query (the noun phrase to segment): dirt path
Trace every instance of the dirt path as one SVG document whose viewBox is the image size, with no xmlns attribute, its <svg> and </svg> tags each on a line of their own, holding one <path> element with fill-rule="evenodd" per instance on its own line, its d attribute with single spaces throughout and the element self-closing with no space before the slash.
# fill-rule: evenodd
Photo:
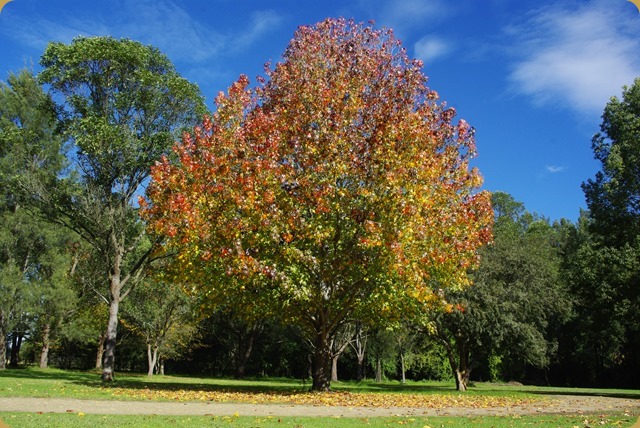
<svg viewBox="0 0 640 428">
<path fill-rule="evenodd" d="M 476 416 L 499 415 L 552 414 L 604 413 L 623 411 L 635 416 L 640 416 L 640 400 L 605 397 L 558 395 L 548 397 L 548 401 L 525 406 L 481 408 L 459 407 L 427 408 L 389 407 L 357 407 L 229 403 L 200 402 L 113 401 L 66 399 L 24 398 L 0 398 L 0 411 L 56 413 L 119 414 L 193 415 L 244 416 L 319 416 L 364 417 L 387 416 Z"/>
</svg>

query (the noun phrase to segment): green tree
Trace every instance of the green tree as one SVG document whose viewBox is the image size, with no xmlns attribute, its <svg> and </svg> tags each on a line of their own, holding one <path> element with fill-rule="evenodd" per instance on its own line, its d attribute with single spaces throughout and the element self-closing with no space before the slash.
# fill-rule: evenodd
<svg viewBox="0 0 640 428">
<path fill-rule="evenodd" d="M 6 82 L 0 82 L 0 225 L 0 325 L 0 369 L 5 367 L 5 338 L 12 328 L 22 324 L 14 333 L 12 350 L 13 362 L 17 364 L 17 353 L 21 339 L 42 301 L 43 295 L 48 293 L 56 299 L 54 288 L 62 285 L 61 281 L 67 272 L 62 273 L 65 263 L 49 263 L 53 258 L 64 257 L 66 239 L 59 240 L 55 230 L 41 220 L 38 211 L 30 212 L 26 211 L 16 187 L 17 179 L 51 181 L 64 166 L 64 160 L 60 153 L 62 141 L 57 132 L 57 123 L 52 101 L 42 89 L 30 71 L 23 70 L 16 74 L 10 74 Z M 66 300 L 60 295 L 61 301 Z"/>
<path fill-rule="evenodd" d="M 133 290 L 123 308 L 123 318 L 129 329 L 139 334 L 144 339 L 147 351 L 148 375 L 152 376 L 154 372 L 163 374 L 163 361 L 168 357 L 174 357 L 190 343 L 195 330 L 194 299 L 185 292 L 180 285 L 167 283 L 157 276 L 148 278 L 141 284 Z"/>
<path fill-rule="evenodd" d="M 586 198 L 590 216 L 593 221 L 591 228 L 603 245 L 617 247 L 627 244 L 633 245 L 637 243 L 640 232 L 640 78 L 637 78 L 632 86 L 623 88 L 622 99 L 613 96 L 604 110 L 600 131 L 591 139 L 595 158 L 601 162 L 602 168 L 593 179 L 589 179 L 582 185 Z"/>
<path fill-rule="evenodd" d="M 41 59 L 42 71 L 39 76 L 40 81 L 49 87 L 54 99 L 60 103 L 58 109 L 65 138 L 71 145 L 68 158 L 71 164 L 67 174 L 56 176 L 53 181 L 33 180 L 22 183 L 32 204 L 36 204 L 51 219 L 78 233 L 100 255 L 104 269 L 103 277 L 109 304 L 109 317 L 106 333 L 102 380 L 113 380 L 119 304 L 143 276 L 145 266 L 152 260 L 153 245 L 146 239 L 144 226 L 138 217 L 137 199 L 148 176 L 151 165 L 164 154 L 181 131 L 194 123 L 204 111 L 203 102 L 197 87 L 179 76 L 171 62 L 155 48 L 126 39 L 118 40 L 108 37 L 79 37 L 69 44 L 49 43 Z"/>
<path fill-rule="evenodd" d="M 602 170 L 582 185 L 586 197 L 589 213 L 584 222 L 587 227 L 575 256 L 571 260 L 572 286 L 578 298 L 580 326 L 585 335 L 584 346 L 578 347 L 588 356 L 583 362 L 583 366 L 592 368 L 590 381 L 600 383 L 608 382 L 614 379 L 625 385 L 637 384 L 640 378 L 637 374 L 640 368 L 640 136 L 640 78 L 636 78 L 632 86 L 623 88 L 622 98 L 612 97 L 604 110 L 599 132 L 591 139 L 595 158 L 601 162 Z"/>
<path fill-rule="evenodd" d="M 458 390 L 465 390 L 472 371 L 480 363 L 487 360 L 492 354 L 514 363 L 539 367 L 547 366 L 557 346 L 556 339 L 550 335 L 549 326 L 555 324 L 555 320 L 569 315 L 570 302 L 559 275 L 560 255 L 556 244 L 555 231 L 548 222 L 525 211 L 524 206 L 505 193 L 497 192 L 492 197 L 492 205 L 495 211 L 494 242 L 481 250 L 481 264 L 473 276 L 474 285 L 463 292 L 448 293 L 447 298 L 448 304 L 432 325 L 436 336 L 445 348 Z"/>
<path fill-rule="evenodd" d="M 638 355 L 640 344 L 637 338 L 640 333 L 638 311 L 637 288 L 639 283 L 638 274 L 640 270 L 640 248 L 626 244 L 619 248 L 600 245 L 584 227 L 590 223 L 588 217 L 579 231 L 580 244 L 574 252 L 568 254 L 565 264 L 566 273 L 575 301 L 575 317 L 569 324 L 568 346 L 570 350 L 566 369 L 573 375 L 571 381 L 576 385 L 631 386 L 638 379 L 634 374 L 639 366 Z"/>
</svg>

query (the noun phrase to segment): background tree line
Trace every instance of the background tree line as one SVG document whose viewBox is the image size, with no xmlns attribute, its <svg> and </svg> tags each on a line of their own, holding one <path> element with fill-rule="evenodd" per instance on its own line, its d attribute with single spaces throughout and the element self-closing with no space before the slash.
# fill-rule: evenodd
<svg viewBox="0 0 640 428">
<path fill-rule="evenodd" d="M 0 330 L 0 368 L 28 363 L 81 369 L 100 368 L 106 381 L 118 370 L 244 376 L 285 376 L 308 379 L 314 369 L 314 344 L 300 325 L 285 323 L 270 311 L 250 312 L 249 305 L 210 301 L 171 274 L 171 254 L 159 252 L 138 214 L 137 198 L 148 181 L 151 166 L 163 155 L 172 156 L 170 148 L 180 133 L 198 124 L 206 109 L 197 88 L 179 76 L 165 57 L 155 49 L 131 41 L 95 38 L 75 40 L 71 45 L 51 44 L 42 57 L 43 71 L 37 76 L 25 69 L 0 84 Z M 480 248 L 480 266 L 469 271 L 473 287 L 442 290 L 443 306 L 408 318 L 367 316 L 367 311 L 356 311 L 332 330 L 328 343 L 332 379 L 454 379 L 461 391 L 473 380 L 507 381 L 578 386 L 638 386 L 640 382 L 640 241 L 640 83 L 639 79 L 605 107 L 600 131 L 592 140 L 595 157 L 602 162 L 602 170 L 583 184 L 588 206 L 575 224 L 566 220 L 553 221 L 528 211 L 508 194 L 497 192 L 491 198 L 495 218 L 492 243 Z"/>
</svg>

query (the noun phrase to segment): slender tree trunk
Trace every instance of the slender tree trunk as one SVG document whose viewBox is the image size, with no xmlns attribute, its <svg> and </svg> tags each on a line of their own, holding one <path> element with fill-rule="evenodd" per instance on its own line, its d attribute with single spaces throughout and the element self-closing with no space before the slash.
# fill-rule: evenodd
<svg viewBox="0 0 640 428">
<path fill-rule="evenodd" d="M 338 333 L 331 342 L 331 347 L 332 353 L 331 357 L 332 361 L 331 372 L 331 381 L 338 381 L 338 362 L 339 358 L 347 348 L 352 343 L 355 330 L 352 325 L 347 325 L 342 327 Z"/>
<path fill-rule="evenodd" d="M 110 283 L 109 285 L 110 297 L 109 314 L 104 351 L 102 373 L 102 382 L 110 382 L 114 380 L 115 364 L 115 352 L 117 337 L 118 318 L 119 304 L 122 298 L 121 295 L 122 284 L 121 279 L 121 270 L 125 249 L 118 244 L 118 238 L 112 232 L 111 239 L 115 251 L 109 278 Z"/>
<path fill-rule="evenodd" d="M 6 370 L 6 356 L 7 348 L 6 350 L 7 327 L 7 323 L 4 312 L 0 312 L 0 370 Z"/>
<path fill-rule="evenodd" d="M 406 383 L 406 375 L 405 364 L 404 353 L 401 349 L 400 352 L 400 356 L 401 376 L 401 383 Z"/>
<path fill-rule="evenodd" d="M 19 354 L 23 339 L 25 334 L 17 332 L 12 333 L 12 344 L 10 362 L 10 367 L 17 367 L 19 364 Z"/>
<path fill-rule="evenodd" d="M 163 357 L 160 357 L 159 360 L 159 368 L 158 373 L 163 376 L 165 375 L 165 362 Z"/>
<path fill-rule="evenodd" d="M 262 327 L 259 323 L 254 323 L 245 330 L 245 332 L 240 334 L 238 340 L 238 352 L 236 353 L 234 374 L 235 378 L 240 379 L 244 377 L 246 373 L 246 367 L 252 352 L 255 339 Z"/>
<path fill-rule="evenodd" d="M 148 376 L 153 376 L 154 370 L 154 369 L 156 365 L 158 354 L 158 346 L 152 346 L 149 342 L 147 345 L 148 367 Z"/>
<path fill-rule="evenodd" d="M 46 323 L 43 330 L 42 347 L 40 358 L 40 362 L 39 367 L 42 368 L 48 368 L 48 357 L 50 346 L 50 337 L 51 325 L 50 323 Z"/>
<path fill-rule="evenodd" d="M 375 381 L 378 383 L 382 382 L 382 360 L 380 357 L 376 357 L 376 370 Z"/>
<path fill-rule="evenodd" d="M 354 338 L 353 343 L 350 344 L 356 355 L 357 362 L 356 371 L 356 380 L 361 382 L 364 378 L 364 370 L 365 366 L 364 364 L 366 352 L 367 338 L 366 331 L 362 327 L 359 322 L 356 326 L 356 332 Z"/>
<path fill-rule="evenodd" d="M 104 347 L 106 338 L 106 332 L 102 334 L 101 334 L 98 339 L 98 343 L 96 351 L 96 362 L 95 367 L 98 371 L 102 369 L 102 363 L 104 351 Z"/>
<path fill-rule="evenodd" d="M 115 362 L 115 351 L 117 336 L 118 315 L 119 305 L 119 286 L 117 295 L 112 294 L 109 310 L 109 317 L 105 340 L 102 370 L 102 382 L 110 382 L 114 380 Z"/>
<path fill-rule="evenodd" d="M 340 354 L 334 354 L 331 360 L 332 360 L 331 371 L 331 381 L 334 382 L 338 381 L 338 361 Z"/>
</svg>

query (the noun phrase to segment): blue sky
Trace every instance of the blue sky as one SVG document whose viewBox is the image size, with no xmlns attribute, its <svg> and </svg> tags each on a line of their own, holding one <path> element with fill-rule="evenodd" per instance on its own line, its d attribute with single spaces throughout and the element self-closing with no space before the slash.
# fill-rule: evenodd
<svg viewBox="0 0 640 428">
<path fill-rule="evenodd" d="M 568 218 L 574 221 L 585 204 L 580 184 L 600 169 L 591 152 L 591 138 L 599 129 L 601 112 L 611 96 L 620 96 L 622 85 L 631 85 L 640 74 L 640 11 L 627 0 L 455 0 L 356 0 L 352 1 L 236 0 L 183 1 L 177 0 L 112 0 L 108 1 L 12 0 L 0 12 L 0 80 L 26 66 L 39 71 L 38 60 L 48 41 L 70 42 L 75 36 L 107 35 L 130 38 L 157 47 L 171 59 L 183 76 L 199 85 L 210 106 L 217 92 L 224 90 L 241 74 L 247 74 L 254 83 L 267 61 L 278 61 L 297 27 L 340 16 L 392 28 L 412 57 L 421 58 L 432 89 L 477 130 L 478 157 L 475 161 L 485 178 L 484 189 L 509 192 L 529 209 L 552 219 Z"/>
</svg>

